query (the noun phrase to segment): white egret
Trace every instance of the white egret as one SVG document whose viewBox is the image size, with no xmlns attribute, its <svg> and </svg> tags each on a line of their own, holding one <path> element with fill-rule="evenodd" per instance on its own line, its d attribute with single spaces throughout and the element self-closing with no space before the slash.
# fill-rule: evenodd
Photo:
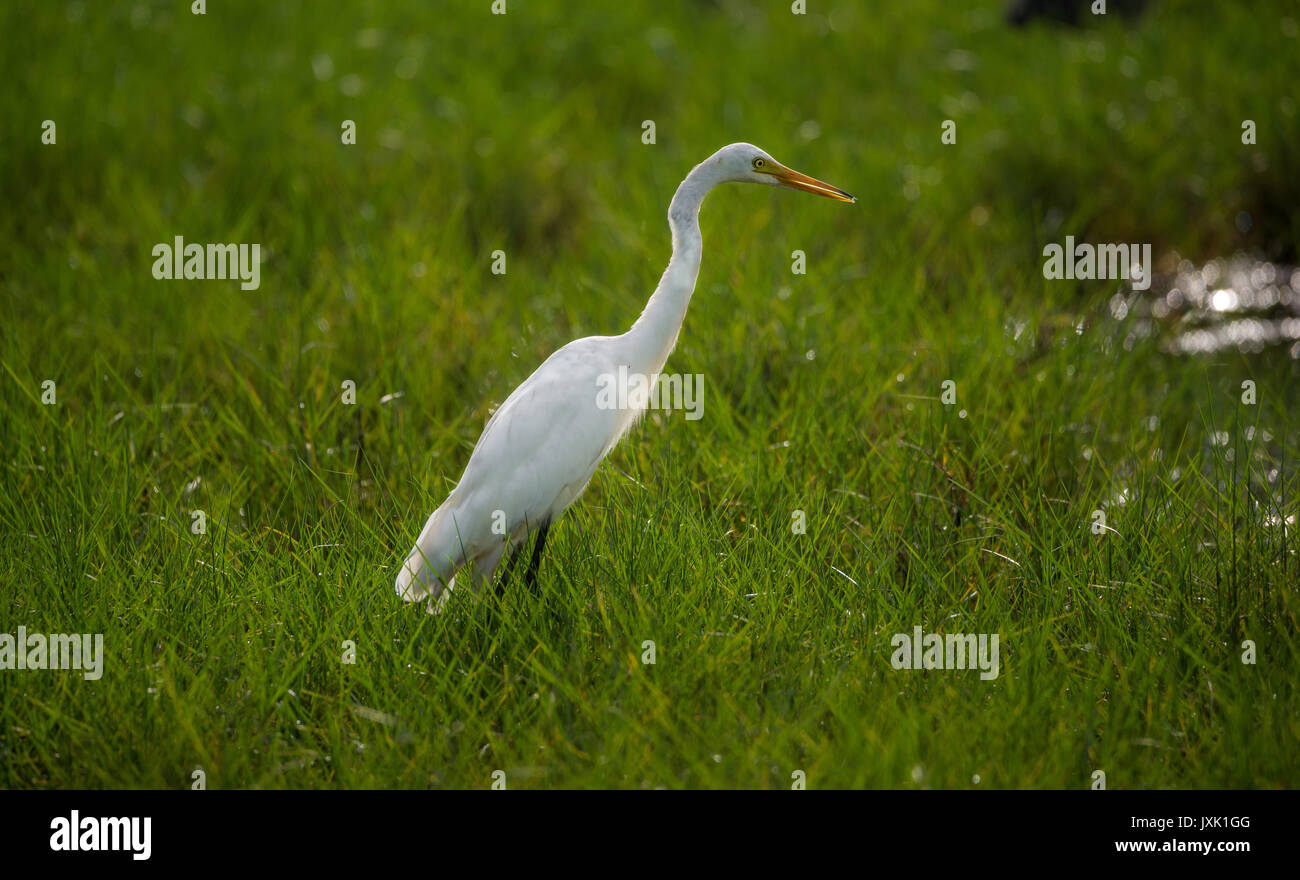
<svg viewBox="0 0 1300 880">
<path fill-rule="evenodd" d="M 429 518 L 396 579 L 396 593 L 409 602 L 428 598 L 430 614 L 439 612 L 452 590 L 456 573 L 464 568 L 477 588 L 487 584 L 508 546 L 517 548 L 501 580 L 507 580 L 515 560 L 532 531 L 538 532 L 527 576 L 533 586 L 550 525 L 582 494 L 599 464 L 644 411 L 645 395 L 629 395 L 629 405 L 621 409 L 600 405 L 598 390 L 614 375 L 648 377 L 653 384 L 674 347 L 697 280 L 703 249 L 697 214 L 704 198 L 715 186 L 728 181 L 782 186 L 852 203 L 856 199 L 840 189 L 785 167 L 753 144 L 737 143 L 725 146 L 694 168 L 678 187 L 667 211 L 673 251 L 668 265 L 641 315 L 627 332 L 617 336 L 593 336 L 572 341 L 555 352 L 513 392 L 487 422 L 457 486 Z"/>
</svg>

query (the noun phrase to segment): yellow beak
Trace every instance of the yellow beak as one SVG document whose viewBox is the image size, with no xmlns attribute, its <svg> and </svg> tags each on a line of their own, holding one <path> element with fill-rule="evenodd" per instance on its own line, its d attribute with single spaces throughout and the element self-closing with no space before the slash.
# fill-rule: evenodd
<svg viewBox="0 0 1300 880">
<path fill-rule="evenodd" d="M 758 169 L 760 173 L 768 174 L 774 177 L 780 185 L 793 189 L 816 194 L 844 202 L 852 203 L 856 202 L 856 198 L 844 191 L 825 182 L 816 179 L 774 162 L 770 162 L 763 169 Z"/>
</svg>

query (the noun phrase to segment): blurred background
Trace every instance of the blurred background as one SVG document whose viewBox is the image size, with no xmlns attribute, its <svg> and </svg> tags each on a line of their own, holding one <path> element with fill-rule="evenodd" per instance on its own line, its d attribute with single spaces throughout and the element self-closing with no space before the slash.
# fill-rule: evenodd
<svg viewBox="0 0 1300 880">
<path fill-rule="evenodd" d="M 464 275 L 478 279 L 485 252 L 503 247 L 522 270 L 494 284 L 505 308 L 528 301 L 529 319 L 614 328 L 627 323 L 667 256 L 663 215 L 674 186 L 692 165 L 724 143 L 743 139 L 862 195 L 860 210 L 819 223 L 814 252 L 848 244 L 851 259 L 815 260 L 838 283 L 888 275 L 900 262 L 926 275 L 926 308 L 945 312 L 974 288 L 1013 285 L 1009 295 L 1075 297 L 1075 285 L 1027 285 L 1044 243 L 1063 239 L 1151 242 L 1166 273 L 1183 257 L 1199 264 L 1244 251 L 1267 260 L 1295 262 L 1297 231 L 1297 3 L 1112 2 L 1104 17 L 1078 2 L 813 4 L 800 16 L 781 2 L 636 3 L 578 14 L 563 4 L 513 0 L 506 15 L 491 15 L 491 3 L 354 4 L 346 14 L 323 14 L 310 2 L 222 4 L 197 17 L 183 3 L 7 3 L 5 193 L 6 285 L 21 316 L 140 334 L 182 312 L 190 323 L 238 320 L 241 333 L 267 313 L 319 303 L 345 323 L 358 280 L 388 292 L 423 286 L 427 298 L 387 296 L 370 306 L 407 334 L 471 333 L 484 309 L 461 298 Z M 262 291 L 184 297 L 139 271 L 149 246 L 178 234 L 192 241 L 259 240 L 267 261 Z M 824 208 L 744 192 L 713 200 L 711 229 L 775 222 Z M 904 295 L 881 284 L 859 284 L 861 309 L 877 308 Z M 32 136 L 45 118 L 59 123 L 57 151 Z M 705 267 L 742 257 L 716 237 Z M 343 119 L 358 123 L 357 148 L 339 144 Z M 940 144 L 940 123 L 956 122 L 956 147 Z M 1256 123 L 1256 145 L 1241 144 L 1246 119 Z M 645 120 L 656 123 L 656 145 L 640 140 Z"/>
</svg>

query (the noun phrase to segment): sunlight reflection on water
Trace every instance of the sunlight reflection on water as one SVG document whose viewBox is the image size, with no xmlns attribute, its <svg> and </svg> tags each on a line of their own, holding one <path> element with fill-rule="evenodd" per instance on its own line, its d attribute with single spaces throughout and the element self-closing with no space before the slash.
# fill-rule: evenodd
<svg viewBox="0 0 1300 880">
<path fill-rule="evenodd" d="M 1300 360 L 1300 268 L 1283 266 L 1239 254 L 1227 259 L 1215 259 L 1199 267 L 1183 259 L 1175 273 L 1155 276 L 1150 292 L 1130 290 L 1115 297 L 1110 302 L 1111 316 L 1122 321 L 1135 309 L 1134 337 L 1147 337 L 1167 326 L 1171 333 L 1164 350 L 1176 354 L 1211 354 L 1232 349 L 1249 354 L 1279 345 L 1289 345 L 1289 355 Z"/>
</svg>

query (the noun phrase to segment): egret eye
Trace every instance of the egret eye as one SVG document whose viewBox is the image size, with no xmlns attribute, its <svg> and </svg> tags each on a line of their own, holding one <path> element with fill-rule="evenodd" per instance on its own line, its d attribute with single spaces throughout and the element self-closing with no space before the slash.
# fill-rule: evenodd
<svg viewBox="0 0 1300 880">
<path fill-rule="evenodd" d="M 763 168 L 765 164 L 765 160 L 761 158 L 755 158 L 753 161 L 753 166 L 755 169 L 759 169 Z"/>
</svg>

